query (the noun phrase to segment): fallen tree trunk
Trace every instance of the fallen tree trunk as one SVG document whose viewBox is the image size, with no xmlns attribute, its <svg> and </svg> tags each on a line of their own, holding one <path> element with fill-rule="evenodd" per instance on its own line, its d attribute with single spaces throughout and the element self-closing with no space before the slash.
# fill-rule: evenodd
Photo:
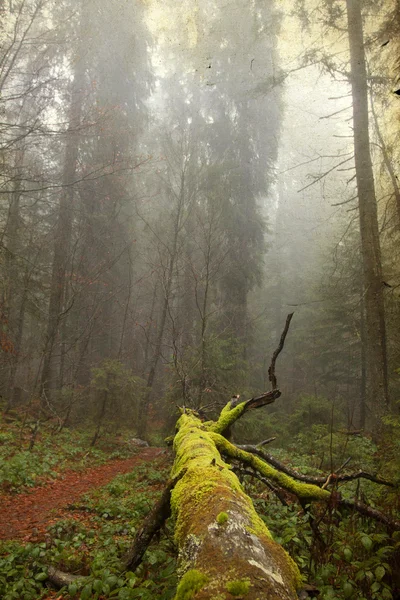
<svg viewBox="0 0 400 600">
<path fill-rule="evenodd" d="M 283 548 L 273 541 L 267 528 L 254 509 L 251 499 L 245 494 L 230 464 L 224 461 L 223 457 L 243 464 L 297 497 L 302 504 L 312 502 L 333 503 L 339 508 L 349 508 L 383 523 L 393 530 L 400 530 L 400 523 L 360 502 L 342 499 L 339 493 L 333 493 L 313 483 L 296 481 L 293 477 L 275 468 L 257 456 L 234 445 L 219 433 L 228 429 L 249 407 L 257 407 L 261 404 L 253 399 L 236 406 L 230 403 L 224 408 L 218 421 L 202 423 L 195 411 L 185 411 L 179 419 L 174 444 L 176 456 L 171 476 L 180 478 L 171 494 L 172 511 L 176 520 L 175 537 L 179 550 L 179 564 L 181 579 L 175 600 L 225 598 L 240 595 L 249 600 L 264 598 L 271 600 L 289 600 L 297 598 L 296 592 L 301 586 L 301 578 L 297 567 Z M 372 479 L 378 483 L 390 485 L 387 481 L 377 478 Z M 357 479 L 357 474 L 344 480 Z M 270 403 L 268 395 L 264 395 L 266 403 Z"/>
<path fill-rule="evenodd" d="M 232 409 L 228 406 L 217 423 L 204 423 L 191 411 L 184 413 L 180 418 L 177 425 L 178 430 L 174 442 L 176 457 L 172 473 L 173 478 L 183 474 L 171 493 L 171 507 L 176 520 L 175 538 L 179 548 L 179 566 L 181 578 L 175 600 L 191 599 L 230 598 L 237 596 L 245 596 L 247 600 L 266 598 L 270 600 L 297 600 L 296 590 L 301 587 L 301 578 L 297 566 L 281 546 L 274 542 L 265 524 L 257 514 L 250 499 L 244 492 L 236 476 L 229 465 L 223 461 L 216 445 L 216 440 L 223 437 L 214 431 L 225 430 L 245 409 L 246 402 Z"/>
</svg>

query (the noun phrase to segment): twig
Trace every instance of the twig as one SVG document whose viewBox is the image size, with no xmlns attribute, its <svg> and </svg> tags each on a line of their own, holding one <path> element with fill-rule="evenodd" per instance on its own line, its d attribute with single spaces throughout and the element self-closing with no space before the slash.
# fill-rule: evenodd
<svg viewBox="0 0 400 600">
<path fill-rule="evenodd" d="M 278 438 L 274 437 L 272 437 L 263 441 L 258 444 L 257 443 L 257 447 L 261 447 L 270 443 L 276 440 Z"/>
<path fill-rule="evenodd" d="M 273 492 L 284 506 L 289 506 L 285 498 L 281 489 L 274 485 L 267 479 L 255 471 L 248 470 L 238 467 L 240 468 L 234 468 L 232 471 L 239 475 L 246 476 L 246 475 L 257 479 L 263 483 Z"/>
<path fill-rule="evenodd" d="M 344 463 L 336 470 L 336 474 L 340 473 L 349 463 L 350 462 L 352 457 L 348 457 Z"/>
</svg>

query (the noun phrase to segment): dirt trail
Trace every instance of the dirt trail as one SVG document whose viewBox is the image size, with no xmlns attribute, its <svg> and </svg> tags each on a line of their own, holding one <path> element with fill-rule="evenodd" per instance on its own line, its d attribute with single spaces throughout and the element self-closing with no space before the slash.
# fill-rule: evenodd
<svg viewBox="0 0 400 600">
<path fill-rule="evenodd" d="M 121 460 L 113 460 L 101 466 L 93 468 L 83 472 L 78 472 L 69 470 L 62 473 L 59 479 L 48 482 L 45 486 L 34 488 L 28 492 L 16 495 L 0 495 L 0 540 L 30 539 L 42 536 L 49 523 L 49 518 L 53 521 L 63 516 L 62 508 L 77 501 L 82 494 L 93 488 L 103 487 L 119 474 L 127 473 L 133 470 L 135 466 L 154 459 L 162 453 L 162 448 L 145 448 L 132 458 Z"/>
</svg>

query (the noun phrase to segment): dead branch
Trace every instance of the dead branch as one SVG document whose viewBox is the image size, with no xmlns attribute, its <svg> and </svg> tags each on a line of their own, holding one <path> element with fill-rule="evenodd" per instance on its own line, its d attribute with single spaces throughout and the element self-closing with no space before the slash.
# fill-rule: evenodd
<svg viewBox="0 0 400 600">
<path fill-rule="evenodd" d="M 270 366 L 268 370 L 269 378 L 270 383 L 271 382 L 272 386 L 272 390 L 277 390 L 277 379 L 275 373 L 275 364 L 278 357 L 284 346 L 285 341 L 290 325 L 290 323 L 294 313 L 291 313 L 287 315 L 285 326 L 280 339 L 279 344 L 272 357 Z"/>
<path fill-rule="evenodd" d="M 340 498 L 338 503 L 340 507 L 347 507 L 357 511 L 361 514 L 372 519 L 380 522 L 386 526 L 391 530 L 400 531 L 400 521 L 391 518 L 378 510 L 371 507 L 357 500 L 349 500 Z"/>
<path fill-rule="evenodd" d="M 135 538 L 130 549 L 126 554 L 122 561 L 122 568 L 134 571 L 141 563 L 143 556 L 154 536 L 160 529 L 171 514 L 170 503 L 171 492 L 174 487 L 181 477 L 185 474 L 186 470 L 183 470 L 179 475 L 168 482 L 159 500 L 145 519 L 141 527 L 136 534 Z M 48 579 L 58 588 L 68 585 L 79 579 L 83 582 L 87 577 L 69 574 L 49 566 L 48 573 Z"/>
<path fill-rule="evenodd" d="M 349 158 L 345 159 L 347 160 L 342 161 L 331 168 L 329 169 L 321 175 L 317 177 L 310 183 L 306 185 L 297 191 L 299 193 L 305 190 L 319 182 L 321 180 L 340 166 L 354 159 L 354 155 Z"/>
<path fill-rule="evenodd" d="M 261 476 L 258 472 L 251 470 L 244 469 L 242 466 L 237 468 L 233 468 L 233 472 L 239 476 L 248 476 L 256 479 L 260 481 L 269 489 L 276 495 L 279 500 L 284 506 L 289 506 L 284 496 L 283 490 L 277 486 L 273 485 L 269 480 Z"/>
<path fill-rule="evenodd" d="M 254 452 L 248 452 L 232 444 L 220 436 L 212 434 L 213 438 L 218 449 L 230 459 L 237 460 L 244 463 L 248 466 L 257 471 L 262 475 L 266 475 L 296 497 L 300 501 L 309 503 L 314 502 L 325 502 L 340 509 L 344 507 L 351 508 L 363 515 L 378 521 L 384 524 L 392 530 L 400 531 L 400 522 L 365 504 L 356 500 L 351 500 L 343 499 L 338 492 L 330 492 L 317 486 L 315 483 L 308 482 L 296 485 L 294 479 L 287 471 L 283 472 L 279 468 L 274 468 L 268 465 L 268 463 L 259 459 Z M 360 473 L 355 476 L 340 476 L 349 478 L 360 479 Z M 327 478 L 322 478 L 324 483 Z"/>
<path fill-rule="evenodd" d="M 138 567 L 142 560 L 143 556 L 153 537 L 160 529 L 171 514 L 170 507 L 170 499 L 172 490 L 178 480 L 178 478 L 169 481 L 163 492 L 161 497 L 144 521 L 137 533 L 130 549 L 125 556 L 123 560 L 125 568 L 134 571 Z"/>
<path fill-rule="evenodd" d="M 241 417 L 243 413 L 249 410 L 257 408 L 273 403 L 276 399 L 280 397 L 281 393 L 277 388 L 277 379 L 275 373 L 275 365 L 278 357 L 284 346 L 285 341 L 290 325 L 290 323 L 294 313 L 290 313 L 287 317 L 284 329 L 281 335 L 278 347 L 274 352 L 272 356 L 270 365 L 268 369 L 269 379 L 272 384 L 272 390 L 265 392 L 259 396 L 250 399 L 246 401 L 243 407 L 243 411 L 237 415 L 237 418 Z M 233 408 L 243 403 L 240 400 L 240 396 L 235 396 L 230 403 L 230 408 Z M 269 443 L 269 439 L 261 444 Z M 230 423 L 231 426 L 234 423 Z"/>
<path fill-rule="evenodd" d="M 272 437 L 263 441 L 256 445 L 259 447 L 261 447 L 270 443 L 276 440 L 276 437 Z"/>
<path fill-rule="evenodd" d="M 260 396 L 254 397 L 246 401 L 244 409 L 244 413 L 249 410 L 257 408 L 273 403 L 276 399 L 280 397 L 281 393 L 279 390 L 275 389 L 261 394 Z M 241 403 L 240 399 L 236 398 L 235 400 L 231 401 L 231 408 L 233 408 Z"/>
<path fill-rule="evenodd" d="M 76 582 L 78 580 L 83 580 L 86 578 L 76 575 L 75 575 L 61 571 L 51 566 L 48 569 L 48 580 L 54 585 L 58 588 L 64 587 Z"/>
</svg>

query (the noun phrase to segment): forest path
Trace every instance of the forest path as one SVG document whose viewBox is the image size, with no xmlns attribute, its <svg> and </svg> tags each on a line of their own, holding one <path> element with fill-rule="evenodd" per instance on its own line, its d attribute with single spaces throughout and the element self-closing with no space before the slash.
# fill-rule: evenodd
<svg viewBox="0 0 400 600">
<path fill-rule="evenodd" d="M 92 489 L 104 486 L 118 475 L 127 473 L 145 462 L 153 460 L 162 454 L 163 449 L 150 447 L 142 449 L 138 454 L 128 459 L 120 459 L 112 460 L 103 465 L 80 472 L 69 470 L 62 473 L 59 479 L 49 481 L 46 485 L 34 488 L 28 492 L 16 495 L 0 494 L 0 540 L 14 540 L 35 541 L 42 538 L 49 524 L 65 516 L 65 507 L 77 501 L 82 494 Z"/>
</svg>

